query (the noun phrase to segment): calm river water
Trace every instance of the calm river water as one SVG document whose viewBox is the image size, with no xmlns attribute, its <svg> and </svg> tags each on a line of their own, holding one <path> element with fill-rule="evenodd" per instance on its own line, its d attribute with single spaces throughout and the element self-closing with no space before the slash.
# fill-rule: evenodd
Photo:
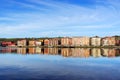
<svg viewBox="0 0 120 80">
<path fill-rule="evenodd" d="M 61 48 L 63 49 L 57 48 L 43 48 L 45 49 L 37 48 L 0 48 L 0 80 L 120 80 L 120 50 L 118 49 L 103 49 L 95 48 L 91 49 L 87 48 Z"/>
</svg>

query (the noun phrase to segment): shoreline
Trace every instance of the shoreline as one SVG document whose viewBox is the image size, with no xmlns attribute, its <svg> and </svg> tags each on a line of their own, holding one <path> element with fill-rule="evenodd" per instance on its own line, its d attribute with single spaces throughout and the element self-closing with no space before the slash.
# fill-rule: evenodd
<svg viewBox="0 0 120 80">
<path fill-rule="evenodd" d="M 42 48 L 115 48 L 120 49 L 120 46 L 8 46 L 4 47 L 0 46 L 2 48 L 39 48 L 37 47 Z"/>
</svg>

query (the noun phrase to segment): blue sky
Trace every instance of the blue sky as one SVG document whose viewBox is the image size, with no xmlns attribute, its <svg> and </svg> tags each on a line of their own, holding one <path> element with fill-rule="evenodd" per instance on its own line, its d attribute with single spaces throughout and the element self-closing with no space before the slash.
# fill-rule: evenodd
<svg viewBox="0 0 120 80">
<path fill-rule="evenodd" d="M 120 4 L 119 6 L 120 0 L 0 0 L 0 37 L 5 37 L 9 38 L 14 37 L 46 37 L 65 36 L 92 36 L 99 35 L 97 36 L 119 35 L 120 33 L 120 26 L 119 28 L 120 22 Z"/>
</svg>

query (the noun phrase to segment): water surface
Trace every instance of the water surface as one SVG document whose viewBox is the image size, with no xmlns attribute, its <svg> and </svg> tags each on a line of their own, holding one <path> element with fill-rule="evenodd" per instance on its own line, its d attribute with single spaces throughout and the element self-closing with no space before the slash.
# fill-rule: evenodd
<svg viewBox="0 0 120 80">
<path fill-rule="evenodd" d="M 0 80 L 120 80 L 120 59 L 119 54 L 120 56 L 120 50 L 118 49 L 101 49 L 97 48 L 91 49 L 85 48 L 87 49 L 81 48 L 61 48 L 63 49 L 55 48 L 47 48 L 43 49 L 39 48 L 27 48 L 29 49 L 23 48 L 0 48 Z"/>
</svg>

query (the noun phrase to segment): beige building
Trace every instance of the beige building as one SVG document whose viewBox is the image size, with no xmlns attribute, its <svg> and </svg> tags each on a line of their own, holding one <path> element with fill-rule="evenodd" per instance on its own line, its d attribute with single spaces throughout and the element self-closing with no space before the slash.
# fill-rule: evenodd
<svg viewBox="0 0 120 80">
<path fill-rule="evenodd" d="M 90 38 L 88 37 L 72 37 L 72 46 L 89 46 L 90 40 Z"/>
<path fill-rule="evenodd" d="M 71 46 L 72 44 L 72 38 L 67 37 L 63 37 L 62 39 L 61 37 L 61 45 L 64 46 Z"/>
<path fill-rule="evenodd" d="M 29 42 L 29 46 L 36 46 L 35 42 L 37 41 L 34 40 L 30 40 Z"/>
<path fill-rule="evenodd" d="M 102 46 L 115 46 L 116 42 L 115 37 L 106 37 L 102 38 Z"/>
<path fill-rule="evenodd" d="M 49 46 L 58 46 L 59 44 L 59 39 L 57 38 L 52 38 L 50 39 L 49 40 Z"/>
<path fill-rule="evenodd" d="M 101 38 L 99 37 L 92 37 L 90 40 L 91 46 L 101 46 Z"/>
<path fill-rule="evenodd" d="M 17 42 L 17 46 L 21 47 L 26 46 L 27 41 L 25 40 L 18 40 Z"/>
<path fill-rule="evenodd" d="M 36 41 L 35 44 L 37 46 L 42 46 L 42 42 L 38 41 Z"/>
<path fill-rule="evenodd" d="M 53 38 L 52 38 L 50 39 L 49 40 L 49 45 L 48 43 L 49 46 L 53 46 Z"/>
<path fill-rule="evenodd" d="M 37 45 L 35 46 L 43 46 L 43 42 L 44 42 L 41 38 L 40 40 L 36 40 L 35 44 Z"/>
</svg>

